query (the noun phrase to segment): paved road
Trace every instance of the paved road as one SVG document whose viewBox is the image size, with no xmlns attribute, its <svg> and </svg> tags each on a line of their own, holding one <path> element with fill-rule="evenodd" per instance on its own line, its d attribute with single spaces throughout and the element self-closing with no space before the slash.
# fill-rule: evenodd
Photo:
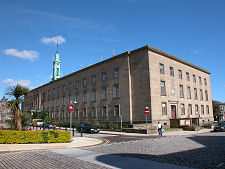
<svg viewBox="0 0 225 169">
<path fill-rule="evenodd" d="M 13 168 L 122 168 L 126 169 L 139 168 L 169 168 L 173 169 L 192 168 L 206 169 L 215 168 L 225 168 L 225 132 L 219 132 L 217 133 L 207 133 L 194 136 L 180 136 L 158 137 L 145 137 L 123 136 L 113 136 L 101 134 L 92 134 L 91 137 L 99 137 L 111 140 L 110 144 L 106 145 L 81 149 L 66 149 L 45 151 L 27 152 L 7 154 L 0 154 L 0 169 Z"/>
</svg>

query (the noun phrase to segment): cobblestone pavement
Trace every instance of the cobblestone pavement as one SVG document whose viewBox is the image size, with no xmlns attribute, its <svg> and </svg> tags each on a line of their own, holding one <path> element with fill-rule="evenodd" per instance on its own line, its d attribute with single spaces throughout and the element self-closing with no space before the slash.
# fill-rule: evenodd
<svg viewBox="0 0 225 169">
<path fill-rule="evenodd" d="M 216 133 L 212 132 L 213 133 L 207 133 L 190 136 L 178 136 L 156 137 L 153 138 L 149 137 L 138 138 L 123 136 L 122 140 L 116 136 L 111 137 L 104 136 L 109 139 L 114 139 L 110 144 L 94 147 L 86 148 L 82 150 L 76 149 L 69 149 L 50 151 L 42 151 L 24 152 L 16 153 L 0 154 L 0 169 L 9 169 L 44 168 L 48 169 L 55 168 L 64 168 L 68 169 L 73 168 L 79 169 L 80 168 L 96 169 L 107 168 L 107 166 L 112 166 L 112 168 L 124 168 L 120 162 L 126 160 L 131 163 L 135 159 L 143 160 L 141 161 L 136 160 L 138 164 L 145 162 L 147 168 L 152 168 L 154 163 L 150 163 L 154 161 L 157 167 L 163 163 L 165 168 L 173 168 L 176 164 L 177 168 L 183 168 L 180 166 L 203 169 L 220 168 L 225 168 L 225 132 L 220 132 Z M 88 155 L 90 159 L 86 159 Z M 120 142 L 115 140 L 120 139 Z"/>
<path fill-rule="evenodd" d="M 36 152 L 30 152 L 16 153 L 4 154 L 0 155 L 0 169 L 50 169 L 54 169 L 58 168 L 63 169 L 106 169 L 106 167 L 105 167 L 91 163 L 74 158 L 51 152 L 47 151 L 38 151 Z"/>
<path fill-rule="evenodd" d="M 216 133 L 213 132 L 209 133 L 200 134 L 193 136 L 171 136 L 167 137 L 147 138 L 140 140 L 136 140 L 125 142 L 114 143 L 94 148 L 87 149 L 95 152 L 111 154 L 126 157 L 131 157 L 144 159 L 154 161 L 185 166 L 196 168 L 208 168 L 206 169 L 215 168 L 225 168 L 225 132 L 220 132 Z"/>
</svg>

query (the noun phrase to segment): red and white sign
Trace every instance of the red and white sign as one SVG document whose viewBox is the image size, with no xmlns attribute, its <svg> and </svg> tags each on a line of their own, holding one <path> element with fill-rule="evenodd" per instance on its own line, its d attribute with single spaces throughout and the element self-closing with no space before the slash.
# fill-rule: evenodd
<svg viewBox="0 0 225 169">
<path fill-rule="evenodd" d="M 151 112 L 150 111 L 148 107 L 147 106 L 144 110 L 144 114 L 147 115 Z"/>
<path fill-rule="evenodd" d="M 73 112 L 74 111 L 73 104 L 70 104 L 69 107 L 70 112 Z"/>
</svg>

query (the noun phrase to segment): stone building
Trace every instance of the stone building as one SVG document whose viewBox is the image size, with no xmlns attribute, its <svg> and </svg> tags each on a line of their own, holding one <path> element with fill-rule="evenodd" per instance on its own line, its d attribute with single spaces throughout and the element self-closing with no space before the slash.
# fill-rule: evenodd
<svg viewBox="0 0 225 169">
<path fill-rule="evenodd" d="M 225 103 L 220 102 L 218 101 L 214 101 L 219 107 L 221 112 L 221 116 L 219 117 L 219 121 L 225 121 Z"/>
<path fill-rule="evenodd" d="M 213 121 L 212 99 L 211 95 L 210 74 L 208 71 L 176 57 L 150 46 L 145 46 L 132 51 L 128 51 L 88 67 L 75 72 L 32 90 L 28 94 L 23 105 L 23 109 L 27 111 L 32 110 L 47 110 L 52 118 L 56 120 L 69 120 L 69 103 L 73 102 L 75 110 L 72 114 L 72 118 L 79 121 L 83 120 L 105 122 L 119 122 L 122 116 L 123 122 L 131 124 L 140 123 L 144 123 L 146 118 L 144 114 L 144 110 L 146 106 L 150 107 L 151 112 L 148 116 L 149 121 L 154 124 L 160 121 L 165 124 L 169 125 L 171 119 L 186 119 L 184 118 L 194 119 L 199 118 L 200 123 L 205 122 Z"/>
</svg>

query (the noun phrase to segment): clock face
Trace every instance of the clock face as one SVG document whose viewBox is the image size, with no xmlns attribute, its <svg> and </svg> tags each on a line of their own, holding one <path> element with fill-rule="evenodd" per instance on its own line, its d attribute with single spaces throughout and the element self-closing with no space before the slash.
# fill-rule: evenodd
<svg viewBox="0 0 225 169">
<path fill-rule="evenodd" d="M 174 95 L 175 95 L 175 91 L 173 87 L 171 90 L 171 94 Z"/>
<path fill-rule="evenodd" d="M 57 65 L 57 68 L 59 68 L 59 65 Z"/>
</svg>

